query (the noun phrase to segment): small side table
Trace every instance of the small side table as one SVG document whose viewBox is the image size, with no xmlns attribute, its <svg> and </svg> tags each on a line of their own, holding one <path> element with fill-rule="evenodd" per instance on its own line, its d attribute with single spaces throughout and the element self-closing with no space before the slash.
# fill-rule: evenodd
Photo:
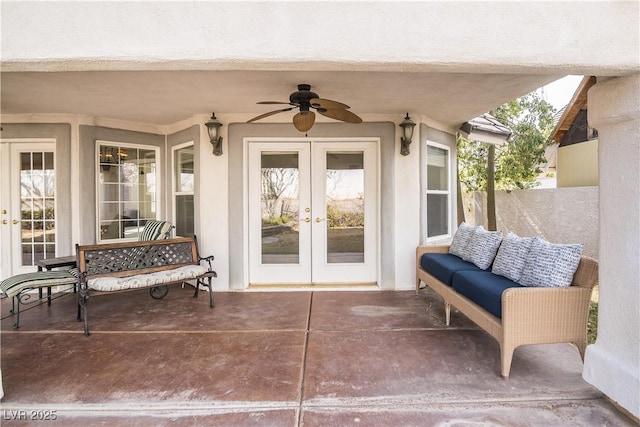
<svg viewBox="0 0 640 427">
<path fill-rule="evenodd" d="M 66 257 L 51 258 L 43 259 L 36 262 L 37 267 L 39 271 L 43 271 L 44 268 L 48 271 L 54 268 L 65 267 L 69 267 L 73 268 L 76 267 L 77 259 L 76 261 L 76 256 L 64 256 Z M 51 306 L 51 287 L 47 287 L 47 297 L 48 305 Z M 39 298 L 42 299 L 42 287 L 39 290 Z M 74 294 L 76 291 L 76 287 L 74 284 Z"/>
</svg>

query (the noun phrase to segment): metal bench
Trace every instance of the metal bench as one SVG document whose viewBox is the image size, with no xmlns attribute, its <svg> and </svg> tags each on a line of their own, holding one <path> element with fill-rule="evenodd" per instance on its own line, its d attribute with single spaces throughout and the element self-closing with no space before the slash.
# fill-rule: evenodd
<svg viewBox="0 0 640 427">
<path fill-rule="evenodd" d="M 210 308 L 214 307 L 212 279 L 218 275 L 212 269 L 213 256 L 199 257 L 196 236 L 170 239 L 93 245 L 76 245 L 79 274 L 78 313 L 78 320 L 84 319 L 84 334 L 89 336 L 88 309 L 88 301 L 91 296 L 110 294 L 148 288 L 151 296 L 159 300 L 168 294 L 168 285 L 195 281 L 195 292 L 194 297 L 198 297 L 200 286 L 206 286 L 209 292 Z M 208 264 L 208 269 L 200 265 L 203 260 Z"/>
</svg>

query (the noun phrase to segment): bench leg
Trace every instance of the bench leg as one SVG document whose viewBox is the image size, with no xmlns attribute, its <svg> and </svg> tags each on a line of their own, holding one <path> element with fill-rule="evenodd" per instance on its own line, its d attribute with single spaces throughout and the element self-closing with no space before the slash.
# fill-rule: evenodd
<svg viewBox="0 0 640 427">
<path fill-rule="evenodd" d="M 20 315 L 21 295 L 22 294 L 19 294 L 14 297 L 14 299 L 17 299 L 17 309 L 14 304 L 14 300 L 12 300 L 12 314 L 16 314 L 16 322 L 12 325 L 13 329 L 18 329 L 19 327 Z"/>
<path fill-rule="evenodd" d="M 78 295 L 78 312 L 77 321 L 81 320 L 81 309 L 82 311 L 82 317 L 84 321 L 84 336 L 90 336 L 88 321 L 88 312 L 87 305 L 88 297 L 85 291 L 80 288 Z"/>
<path fill-rule="evenodd" d="M 415 288 L 416 296 L 420 295 L 419 294 L 420 284 L 420 280 L 418 277 L 416 280 L 416 290 Z"/>
<path fill-rule="evenodd" d="M 209 291 L 210 307 L 213 308 L 214 306 L 214 300 L 212 286 L 212 277 L 208 277 L 207 279 L 207 283 L 205 283 L 203 279 L 196 279 L 195 288 L 194 298 L 198 298 L 200 285 L 207 286 L 207 287 Z"/>
</svg>

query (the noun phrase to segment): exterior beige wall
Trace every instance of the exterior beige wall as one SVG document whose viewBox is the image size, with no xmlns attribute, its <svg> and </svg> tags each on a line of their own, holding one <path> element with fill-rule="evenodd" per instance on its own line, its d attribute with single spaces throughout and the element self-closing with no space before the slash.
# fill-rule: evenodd
<svg viewBox="0 0 640 427">
<path fill-rule="evenodd" d="M 559 147 L 557 157 L 557 187 L 597 186 L 599 177 L 598 174 L 598 140 L 592 140 L 563 147 Z"/>
<path fill-rule="evenodd" d="M 282 2 L 267 1 L 259 2 L 36 2 L 2 1 L 2 51 L 3 71 L 30 70 L 41 71 L 95 69 L 149 69 L 149 64 L 156 64 L 158 69 L 213 69 L 414 71 L 422 70 L 489 73 L 562 71 L 566 74 L 584 74 L 588 68 L 592 74 L 609 75 L 635 72 L 639 49 L 638 2 L 581 2 L 578 8 L 574 2 L 503 2 L 497 7 L 493 2 L 321 2 L 314 1 Z"/>
</svg>

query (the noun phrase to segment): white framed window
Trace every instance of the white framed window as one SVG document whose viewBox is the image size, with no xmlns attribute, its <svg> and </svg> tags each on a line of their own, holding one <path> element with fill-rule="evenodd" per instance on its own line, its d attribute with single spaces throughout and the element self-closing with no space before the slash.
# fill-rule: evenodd
<svg viewBox="0 0 640 427">
<path fill-rule="evenodd" d="M 151 146 L 135 145 L 106 141 L 97 141 L 96 158 L 97 212 L 97 238 L 99 242 L 123 240 L 137 240 L 140 232 L 147 221 L 157 219 L 160 177 L 158 175 L 159 148 Z"/>
<path fill-rule="evenodd" d="M 175 236 L 189 237 L 194 235 L 194 181 L 195 177 L 194 160 L 194 142 L 190 142 L 172 147 L 172 168 L 173 172 L 172 183 L 173 219 L 175 227 Z"/>
<path fill-rule="evenodd" d="M 450 163 L 450 148 L 447 146 L 427 141 L 426 146 L 426 153 L 423 164 L 423 206 L 425 206 L 424 213 L 424 225 L 425 241 L 443 240 L 450 237 L 451 229 L 451 185 L 452 179 Z"/>
</svg>

